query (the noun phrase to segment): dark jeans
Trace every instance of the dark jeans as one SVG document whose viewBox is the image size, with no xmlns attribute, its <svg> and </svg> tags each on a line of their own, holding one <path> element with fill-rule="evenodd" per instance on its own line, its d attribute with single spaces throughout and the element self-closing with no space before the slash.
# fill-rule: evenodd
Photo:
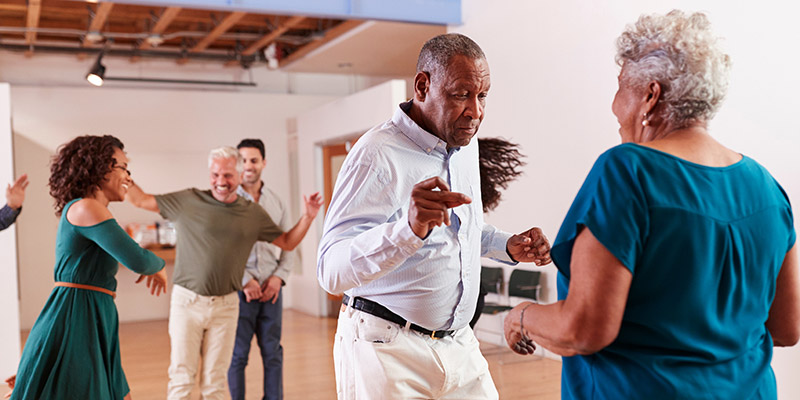
<svg viewBox="0 0 800 400">
<path fill-rule="evenodd" d="M 239 291 L 240 304 L 235 346 L 231 363 L 228 373 L 228 381 L 231 396 L 233 400 L 245 400 L 245 377 L 244 370 L 248 362 L 252 339 L 255 334 L 260 350 L 264 372 L 263 387 L 264 393 L 263 399 L 278 400 L 283 398 L 282 366 L 283 354 L 283 349 L 280 344 L 282 311 L 282 290 L 276 303 L 252 301 L 247 303 L 244 293 Z"/>
</svg>

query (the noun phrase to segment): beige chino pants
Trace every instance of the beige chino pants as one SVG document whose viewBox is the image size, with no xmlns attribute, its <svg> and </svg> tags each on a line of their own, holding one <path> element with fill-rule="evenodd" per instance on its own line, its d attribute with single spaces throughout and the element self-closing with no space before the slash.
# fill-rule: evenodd
<svg viewBox="0 0 800 400">
<path fill-rule="evenodd" d="M 223 296 L 203 296 L 178 285 L 174 285 L 170 304 L 169 329 L 171 348 L 167 400 L 189 399 L 194 386 L 200 360 L 202 359 L 202 368 L 200 382 L 201 398 L 208 400 L 224 399 L 227 392 L 227 372 L 232 359 L 239 312 L 239 301 L 237 291 Z"/>
</svg>

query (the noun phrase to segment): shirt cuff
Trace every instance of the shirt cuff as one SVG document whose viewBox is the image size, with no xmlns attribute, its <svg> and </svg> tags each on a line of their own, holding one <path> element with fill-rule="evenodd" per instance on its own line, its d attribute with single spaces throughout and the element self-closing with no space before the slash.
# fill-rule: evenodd
<svg viewBox="0 0 800 400">
<path fill-rule="evenodd" d="M 509 265 L 517 265 L 519 262 L 512 259 L 507 250 L 507 245 L 508 241 L 514 234 L 499 231 L 494 234 L 489 246 L 490 250 L 485 256 L 493 259 L 499 262 Z"/>
<path fill-rule="evenodd" d="M 243 287 L 251 280 L 256 278 L 251 274 L 249 272 L 245 271 L 245 273 L 242 279 L 242 287 Z M 259 284 L 261 283 L 260 281 Z"/>
<path fill-rule="evenodd" d="M 7 204 L 3 207 L 6 208 L 7 208 L 11 214 L 15 217 L 16 217 L 21 213 L 23 205 L 22 207 L 22 204 L 19 208 L 15 209 L 10 206 Z"/>
<path fill-rule="evenodd" d="M 283 283 L 282 286 L 285 286 L 288 277 L 290 273 L 287 271 L 281 269 L 277 269 L 272 275 L 277 277 L 281 279 Z"/>
<path fill-rule="evenodd" d="M 397 222 L 390 232 L 390 237 L 392 241 L 407 257 L 414 254 L 424 245 L 424 241 L 417 236 L 413 231 L 407 221 L 403 220 Z"/>
</svg>

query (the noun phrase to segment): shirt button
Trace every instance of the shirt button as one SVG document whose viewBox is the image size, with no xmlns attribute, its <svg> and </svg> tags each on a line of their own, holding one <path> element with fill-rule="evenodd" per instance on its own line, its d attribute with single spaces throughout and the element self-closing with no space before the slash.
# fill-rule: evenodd
<svg viewBox="0 0 800 400">
<path fill-rule="evenodd" d="M 429 154 L 430 153 L 432 149 L 430 148 L 426 148 L 426 150 Z"/>
</svg>

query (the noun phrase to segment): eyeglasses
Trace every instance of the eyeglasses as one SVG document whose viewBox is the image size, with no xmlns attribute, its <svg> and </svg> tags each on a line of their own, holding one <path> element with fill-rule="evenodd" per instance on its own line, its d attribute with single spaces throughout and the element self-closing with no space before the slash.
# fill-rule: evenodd
<svg viewBox="0 0 800 400">
<path fill-rule="evenodd" d="M 119 165 L 113 165 L 112 168 L 120 169 L 127 173 L 127 174 L 130 178 L 131 175 L 131 173 L 126 167 Z"/>
</svg>

